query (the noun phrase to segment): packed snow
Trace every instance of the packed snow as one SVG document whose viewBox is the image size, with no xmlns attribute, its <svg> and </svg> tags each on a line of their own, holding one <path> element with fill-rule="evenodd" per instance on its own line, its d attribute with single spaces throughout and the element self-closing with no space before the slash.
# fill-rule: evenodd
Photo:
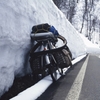
<svg viewBox="0 0 100 100">
<path fill-rule="evenodd" d="M 58 30 L 59 34 L 63 35 L 67 40 L 68 44 L 67 44 L 72 52 L 73 58 L 77 58 L 78 57 L 86 54 L 87 53 L 93 53 L 97 52 L 98 54 L 100 53 L 100 49 L 98 47 L 94 47 L 92 43 L 91 42 L 92 47 L 89 47 L 88 42 L 84 43 L 83 39 L 75 29 L 66 18 L 63 14 L 54 4 L 52 0 L 43 0 L 45 1 L 39 0 L 9 0 L 9 2 L 6 0 L 0 0 L 0 44 L 0 88 L 0 96 L 6 91 L 8 91 L 11 86 L 12 86 L 14 78 L 20 76 L 24 75 L 31 72 L 31 71 L 28 60 L 29 55 L 29 51 L 31 48 L 30 35 L 32 26 L 43 23 L 48 23 L 51 25 L 52 25 Z M 46 88 L 52 83 L 48 76 L 44 79 L 49 81 L 40 80 L 44 83 L 49 83 L 50 84 L 43 88 Z M 30 96 L 30 98 L 26 100 L 34 100 Z M 21 99 L 16 99 L 19 100 L 23 100 Z M 22 99 L 25 100 L 27 99 Z"/>
</svg>

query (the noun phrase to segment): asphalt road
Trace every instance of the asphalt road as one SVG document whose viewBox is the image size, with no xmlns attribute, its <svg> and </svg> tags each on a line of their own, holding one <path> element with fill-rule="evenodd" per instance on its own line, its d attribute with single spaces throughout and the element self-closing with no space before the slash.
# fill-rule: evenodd
<svg viewBox="0 0 100 100">
<path fill-rule="evenodd" d="M 86 74 L 85 72 L 85 77 L 83 83 L 82 90 L 80 94 L 79 100 L 100 100 L 100 58 L 99 58 L 96 56 L 90 55 L 87 67 Z"/>
<path fill-rule="evenodd" d="M 77 64 L 73 65 L 73 70 L 68 71 L 64 77 L 62 77 L 56 82 L 51 85 L 37 100 L 100 100 L 100 58 L 98 56 L 92 55 L 90 55 L 88 56 L 79 62 Z"/>
</svg>

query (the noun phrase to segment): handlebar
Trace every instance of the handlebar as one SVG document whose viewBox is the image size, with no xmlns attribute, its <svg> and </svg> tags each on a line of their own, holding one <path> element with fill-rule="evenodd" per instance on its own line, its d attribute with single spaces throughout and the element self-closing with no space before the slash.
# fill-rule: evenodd
<svg viewBox="0 0 100 100">
<path fill-rule="evenodd" d="M 66 47 L 67 41 L 63 36 L 59 35 L 55 38 L 58 38 L 63 41 L 63 45 L 61 47 L 53 48 L 54 49 L 44 51 L 34 52 L 33 55 L 41 55 L 49 53 L 56 52 L 60 50 L 61 50 Z M 43 42 L 41 41 L 39 41 L 39 44 L 40 45 L 42 44 L 40 42 Z M 40 34 L 41 34 L 41 33 L 40 32 Z M 33 35 L 32 34 L 32 36 L 33 36 Z M 34 47 L 33 46 L 33 48 L 34 48 Z M 31 49 L 31 51 L 32 51 L 32 50 Z"/>
<path fill-rule="evenodd" d="M 63 36 L 59 35 L 56 37 L 60 39 L 63 41 L 64 45 L 67 44 L 67 41 Z"/>
</svg>

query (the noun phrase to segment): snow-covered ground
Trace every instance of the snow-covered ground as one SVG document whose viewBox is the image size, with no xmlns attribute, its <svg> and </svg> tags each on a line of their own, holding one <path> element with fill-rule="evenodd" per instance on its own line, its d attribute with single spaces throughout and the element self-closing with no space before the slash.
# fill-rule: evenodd
<svg viewBox="0 0 100 100">
<path fill-rule="evenodd" d="M 8 91 L 12 84 L 15 76 L 21 76 L 31 72 L 28 62 L 28 54 L 31 47 L 30 36 L 32 26 L 35 25 L 43 23 L 48 23 L 51 25 L 55 26 L 55 27 L 61 35 L 62 35 L 67 39 L 68 45 L 72 53 L 74 59 L 75 58 L 76 58 L 90 52 L 98 52 L 99 55 L 100 49 L 97 47 L 96 47 L 92 46 L 91 48 L 87 45 L 85 45 L 89 43 L 84 43 L 83 39 L 75 29 L 69 22 L 63 14 L 54 4 L 52 0 L 43 0 L 45 1 L 39 0 L 9 0 L 9 2 L 6 0 L 0 0 L 0 96 L 6 91 Z"/>
</svg>

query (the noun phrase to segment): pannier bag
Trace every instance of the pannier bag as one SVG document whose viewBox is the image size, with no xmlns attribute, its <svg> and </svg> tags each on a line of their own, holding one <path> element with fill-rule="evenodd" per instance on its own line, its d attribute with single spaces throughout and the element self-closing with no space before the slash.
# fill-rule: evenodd
<svg viewBox="0 0 100 100">
<path fill-rule="evenodd" d="M 35 33 L 33 34 L 46 32 L 51 32 L 55 35 L 59 35 L 58 31 L 56 30 L 54 26 L 49 25 L 48 23 L 46 23 L 42 24 L 36 25 L 32 27 L 32 32 L 30 33 Z"/>
<path fill-rule="evenodd" d="M 41 66 L 42 61 L 41 63 L 41 57 L 43 57 L 43 55 L 38 55 L 33 58 L 32 56 L 30 59 L 31 68 L 34 74 L 40 74 L 46 69 L 46 65 L 45 67 L 43 63 L 43 66 Z"/>
<path fill-rule="evenodd" d="M 43 41 L 49 38 L 51 42 L 52 40 L 54 43 L 54 44 L 58 41 L 57 37 L 59 34 L 57 30 L 56 30 L 54 26 L 49 25 L 48 23 L 46 23 L 42 24 L 36 25 L 32 27 L 32 31 L 30 37 L 31 35 L 31 42 L 34 42 L 34 40 L 39 41 Z"/>
<path fill-rule="evenodd" d="M 66 50 L 65 48 L 61 50 L 56 52 L 55 54 L 54 52 L 54 56 L 56 60 L 59 67 L 63 69 L 64 68 L 69 67 L 67 66 L 72 66 L 71 58 L 72 60 L 70 53 L 69 54 L 68 50 Z"/>
</svg>

